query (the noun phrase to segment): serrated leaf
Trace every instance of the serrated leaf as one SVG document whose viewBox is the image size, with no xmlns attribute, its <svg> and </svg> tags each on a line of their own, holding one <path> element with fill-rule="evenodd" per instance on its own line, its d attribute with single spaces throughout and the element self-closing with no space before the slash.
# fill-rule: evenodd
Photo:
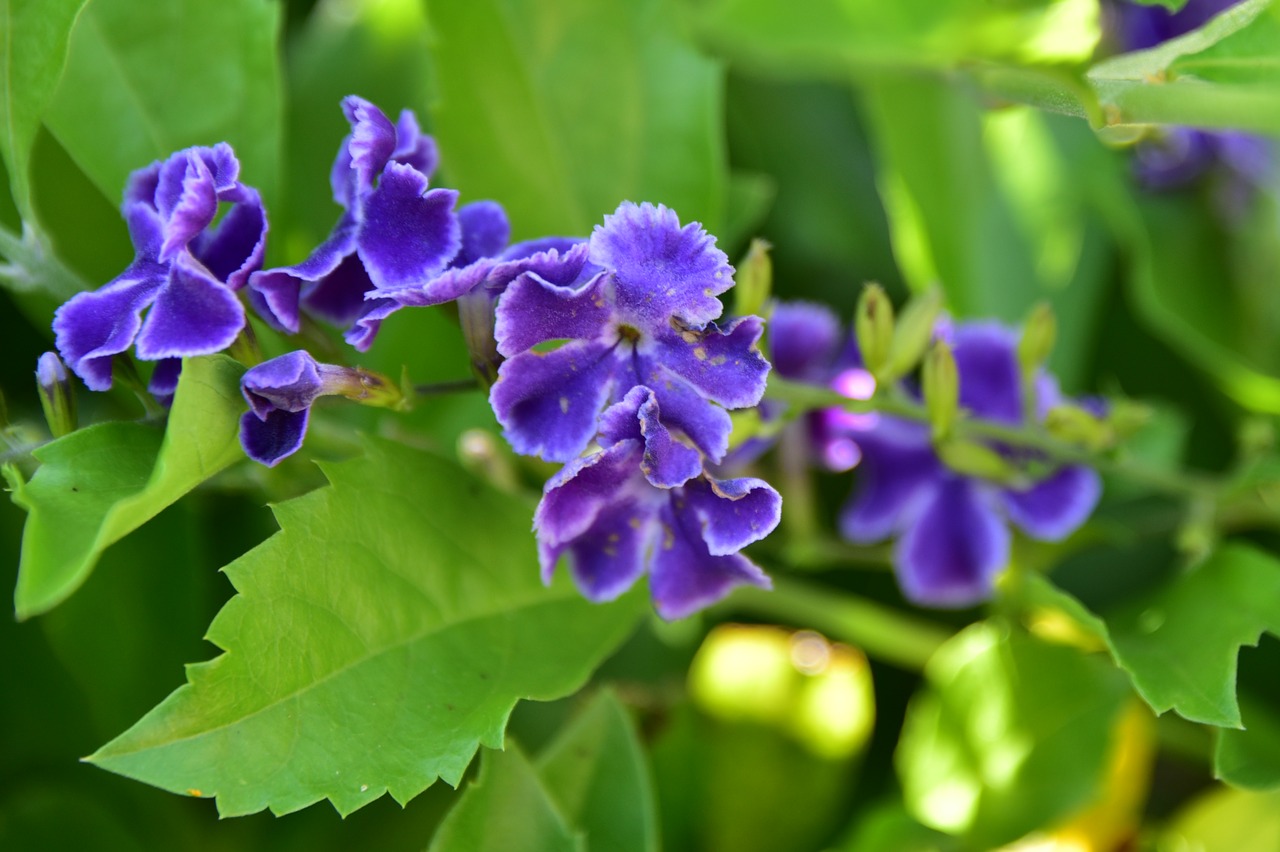
<svg viewBox="0 0 1280 852">
<path fill-rule="evenodd" d="M 76 18 L 87 0 L 0 0 L 0 94 L 0 154 L 9 177 L 10 191 L 20 214 L 28 222 L 35 222 L 29 180 L 29 163 L 43 111 L 57 84 L 65 59 L 69 35 Z"/>
<path fill-rule="evenodd" d="M 1022 634 L 1003 635 L 997 627 L 983 622 L 964 631 L 939 650 L 926 669 L 929 690 L 915 698 L 909 710 L 896 760 L 909 810 L 920 822 L 948 833 L 964 835 L 974 848 L 995 848 L 1064 816 L 1093 797 L 1102 780 L 1113 725 L 1129 691 L 1122 675 L 1104 661 L 1067 646 L 1044 643 Z"/>
<path fill-rule="evenodd" d="M 504 752 L 487 752 L 483 755 L 479 779 L 466 792 L 441 825 L 428 852 L 585 852 L 586 848 L 583 838 L 572 831 L 556 808 L 531 764 L 513 743 Z"/>
<path fill-rule="evenodd" d="M 642 748 L 633 723 L 625 708 L 612 692 L 605 691 L 595 698 L 537 759 L 538 773 L 548 793 L 571 827 L 585 834 L 586 848 L 594 852 L 657 852 L 658 844 L 655 804 Z"/>
<path fill-rule="evenodd" d="M 274 508 L 282 531 L 224 569 L 239 592 L 215 618 L 207 637 L 227 653 L 188 668 L 189 683 L 89 759 L 105 768 L 172 791 L 217 798 L 222 815 L 293 811 L 327 797 L 344 815 L 388 792 L 404 803 L 439 778 L 456 785 L 479 746 L 500 747 L 509 712 L 519 698 L 552 699 L 571 693 L 629 632 L 643 606 L 638 593 L 599 607 L 584 601 L 565 578 L 548 590 L 539 583 L 529 505 L 490 489 L 440 458 L 390 443 L 373 442 L 365 457 L 321 467 L 332 484 Z"/>
<path fill-rule="evenodd" d="M 245 405 L 237 384 L 245 368 L 225 355 L 186 359 L 165 431 L 153 424 L 134 422 L 104 423 L 74 432 L 33 452 L 41 466 L 29 482 L 23 483 L 15 468 L 5 468 L 14 502 L 29 512 L 24 533 L 14 607 L 20 619 L 46 612 L 70 595 L 87 579 L 103 551 L 204 481 L 244 456 L 238 441 L 238 422 Z"/>
<path fill-rule="evenodd" d="M 1214 773 L 1216 777 L 1234 786 L 1255 790 L 1266 791 L 1280 789 L 1280 722 L 1273 709 L 1262 703 L 1244 702 L 1242 718 L 1244 729 L 1218 729 L 1214 752 Z"/>
<path fill-rule="evenodd" d="M 677 6 L 670 0 L 600 3 L 589 0 L 473 0 L 430 3 L 430 21 L 437 35 L 435 58 L 440 98 L 431 116 L 449 181 L 471 198 L 499 197 L 511 216 L 516 239 L 555 233 L 584 235 L 623 200 L 662 202 L 677 211 L 683 221 L 699 220 L 713 235 L 719 228 L 726 183 L 726 157 L 717 127 L 723 88 L 721 65 L 702 56 L 682 37 Z"/>
<path fill-rule="evenodd" d="M 73 30 L 63 78 L 46 112 L 45 123 L 70 155 L 108 199 L 119 199 L 129 172 L 186 146 L 231 142 L 242 164 L 241 180 L 262 190 L 270 208 L 278 172 L 282 98 L 277 58 L 281 5 L 260 0 L 225 0 L 215 3 L 193 3 L 186 0 L 151 0 L 143 5 L 129 0 L 95 0 L 84 11 Z"/>
</svg>

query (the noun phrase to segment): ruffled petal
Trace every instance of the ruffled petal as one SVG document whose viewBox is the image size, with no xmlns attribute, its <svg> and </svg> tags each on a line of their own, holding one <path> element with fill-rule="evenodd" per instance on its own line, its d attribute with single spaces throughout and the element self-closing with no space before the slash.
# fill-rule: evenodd
<svg viewBox="0 0 1280 852">
<path fill-rule="evenodd" d="M 429 178 L 434 172 L 439 162 L 438 150 L 434 139 L 430 136 L 422 133 L 415 114 L 410 109 L 403 109 L 399 117 L 396 127 L 396 148 L 392 156 L 394 161 L 413 167 Z"/>
<path fill-rule="evenodd" d="M 209 354 L 223 350 L 233 342 L 245 323 L 244 309 L 234 293 L 184 255 L 179 255 L 172 268 L 168 281 L 160 290 L 136 338 L 137 357 L 148 360 Z"/>
<path fill-rule="evenodd" d="M 1004 489 L 1000 493 L 1004 508 L 1010 519 L 1029 536 L 1038 540 L 1058 541 L 1069 535 L 1085 522 L 1097 504 L 1102 492 L 1101 478 L 1093 469 L 1082 466 L 1065 466 L 1024 490 Z"/>
<path fill-rule="evenodd" d="M 940 463 L 933 451 L 926 431 L 915 424 L 882 418 L 880 428 L 857 437 L 862 456 L 856 491 L 840 513 L 840 529 L 845 538 L 858 543 L 877 542 L 903 530 L 944 474 Z"/>
<path fill-rule="evenodd" d="M 461 248 L 451 262 L 453 266 L 464 266 L 481 258 L 496 257 L 505 249 L 510 237 L 510 224 L 504 209 L 498 202 L 486 200 L 470 203 L 459 208 L 457 214 L 461 230 Z"/>
<path fill-rule="evenodd" d="M 1023 423 L 1023 396 L 1021 390 L 1021 373 L 1016 355 L 1017 335 L 1011 330 L 995 323 L 970 323 L 956 326 L 952 335 L 952 344 L 959 380 L 959 404 L 980 418 L 1011 424 Z"/>
<path fill-rule="evenodd" d="M 527 272 L 514 280 L 501 295 L 496 307 L 495 336 L 499 353 L 506 357 L 511 357 L 545 341 L 557 339 L 595 340 L 603 337 L 614 314 L 612 302 L 612 282 L 610 277 L 602 273 L 579 288 L 560 286 L 547 281 L 533 272 Z"/>
<path fill-rule="evenodd" d="M 245 188 L 245 201 L 233 205 L 212 232 L 204 232 L 194 241 L 192 252 L 219 280 L 224 281 L 233 291 L 242 288 L 251 274 L 260 268 L 264 257 L 268 227 L 264 208 L 257 190 Z"/>
<path fill-rule="evenodd" d="M 664 206 L 624 202 L 614 214 L 606 216 L 603 226 L 597 226 L 590 239 L 590 261 L 615 273 L 618 278 L 618 307 L 629 323 L 654 334 L 665 328 L 673 315 L 690 325 L 702 325 L 720 316 L 723 308 L 716 296 L 733 286 L 733 269 L 710 235 L 696 221 L 682 228 L 675 213 Z"/>
<path fill-rule="evenodd" d="M 771 581 L 757 566 L 741 554 L 715 555 L 710 553 L 699 529 L 700 521 L 692 512 L 678 510 L 670 503 L 662 508 L 659 517 L 663 527 L 661 539 L 655 542 L 650 571 L 650 588 L 655 607 L 662 618 L 670 620 L 682 618 L 720 600 L 737 586 L 748 584 L 770 589 Z"/>
<path fill-rule="evenodd" d="M 345 341 L 358 351 L 365 352 L 371 347 L 384 320 L 399 310 L 403 306 L 392 299 L 383 298 L 364 302 L 359 316 L 344 334 Z"/>
<path fill-rule="evenodd" d="M 152 301 L 165 282 L 164 276 L 150 274 L 134 277 L 128 272 L 96 291 L 77 294 L 57 309 L 53 322 L 57 348 L 63 359 L 91 390 L 106 391 L 112 386 L 112 356 L 127 350 L 134 340 L 141 325 L 140 312 Z"/>
<path fill-rule="evenodd" d="M 310 409 L 306 408 L 298 412 L 278 410 L 272 412 L 263 420 L 251 412 L 246 412 L 241 419 L 240 440 L 247 456 L 264 465 L 272 467 L 301 448 L 309 420 Z"/>
<path fill-rule="evenodd" d="M 497 263 L 491 259 L 483 258 L 465 266 L 446 269 L 421 287 L 411 287 L 388 291 L 373 290 L 366 294 L 367 299 L 391 299 L 405 307 L 420 307 L 442 304 L 459 298 L 484 284 Z"/>
<path fill-rule="evenodd" d="M 449 189 L 428 190 L 426 177 L 414 168 L 393 162 L 388 163 L 376 188 L 362 202 L 362 219 L 357 237 L 357 251 L 374 286 L 380 289 L 392 289 L 423 284 L 443 270 L 447 262 L 456 255 L 461 245 L 461 235 L 457 216 L 452 212 L 459 193 Z"/>
<path fill-rule="evenodd" d="M 162 163 L 156 160 L 147 166 L 132 172 L 128 178 L 123 196 L 122 208 L 128 208 L 131 204 L 140 203 L 145 204 L 153 211 L 158 211 L 156 200 Z"/>
<path fill-rule="evenodd" d="M 805 302 L 781 302 L 776 305 L 769 319 L 769 345 L 771 362 L 778 374 L 786 378 L 814 382 L 824 382 L 831 371 L 840 348 L 841 334 L 839 320 L 831 310 L 821 305 Z"/>
<path fill-rule="evenodd" d="M 598 415 L 610 396 L 616 363 L 607 344 L 575 341 L 548 353 L 526 351 L 504 362 L 490 393 L 490 402 L 510 444 L 520 454 L 538 456 L 548 461 L 566 462 L 580 454 L 595 435 Z"/>
<path fill-rule="evenodd" d="M 587 530 L 565 545 L 540 545 L 540 560 L 543 568 L 544 582 L 548 582 L 560 555 L 567 553 L 570 571 L 577 586 L 588 600 L 599 602 L 613 600 L 631 588 L 645 571 L 645 556 L 656 525 L 652 522 L 652 513 L 635 500 L 619 500 L 602 507 Z"/>
<path fill-rule="evenodd" d="M 704 329 L 675 329 L 669 326 L 656 337 L 653 359 L 689 383 L 707 398 L 731 409 L 749 407 L 759 402 L 763 395 L 770 366 L 756 346 L 764 329 L 760 317 L 748 316 L 733 320 L 722 330 L 714 323 L 708 323 Z"/>
<path fill-rule="evenodd" d="M 769 535 L 780 521 L 782 501 L 780 494 L 763 480 L 752 478 L 717 480 L 706 477 L 689 482 L 684 489 L 683 498 L 689 510 L 693 512 L 702 525 L 702 537 L 712 555 L 726 555 L 735 553 L 748 545 Z"/>
<path fill-rule="evenodd" d="M 990 597 L 995 577 L 1008 562 L 1010 535 L 1002 520 L 977 485 L 965 479 L 948 477 L 936 489 L 898 544 L 895 561 L 900 585 L 906 597 L 916 604 L 935 607 L 958 608 L 973 605 Z"/>
<path fill-rule="evenodd" d="M 732 425 L 729 415 L 723 408 L 710 402 L 684 380 L 648 358 L 636 355 L 631 362 L 631 368 L 620 376 L 615 393 L 624 393 L 632 387 L 642 385 L 651 388 L 657 397 L 664 425 L 680 430 L 714 463 L 722 461 L 727 451 Z"/>
<path fill-rule="evenodd" d="M 198 235 L 207 228 L 216 216 L 218 204 L 214 177 L 204 159 L 192 149 L 170 156 L 161 170 L 157 198 L 160 212 L 165 221 L 165 237 L 158 258 L 163 262 L 170 261 Z"/>
<path fill-rule="evenodd" d="M 541 542 L 556 545 L 563 544 L 583 534 L 591 525 L 602 507 L 619 498 L 632 480 L 639 480 L 637 472 L 642 446 L 639 440 L 616 443 L 602 451 L 572 460 L 548 480 L 544 487 L 544 494 L 534 514 L 534 528 Z"/>
<path fill-rule="evenodd" d="M 364 312 L 365 295 L 373 289 L 373 285 L 360 258 L 354 253 L 341 259 L 337 267 L 314 282 L 303 286 L 300 301 L 307 312 L 339 326 L 348 326 Z"/>
<path fill-rule="evenodd" d="M 362 98 L 353 95 L 343 98 L 342 109 L 353 129 L 346 146 L 350 160 L 350 168 L 355 172 L 357 193 L 362 194 L 372 188 L 375 180 L 387 164 L 396 148 L 396 128 L 377 106 Z"/>
<path fill-rule="evenodd" d="M 606 409 L 600 418 L 600 442 L 605 447 L 622 441 L 637 440 L 643 442 L 644 449 L 639 465 L 647 480 L 657 488 L 670 488 L 679 486 L 702 473 L 702 459 L 697 450 L 675 439 L 661 421 L 659 404 L 653 390 L 640 386 L 631 389 L 620 402 Z"/>
<path fill-rule="evenodd" d="M 305 350 L 297 350 L 266 361 L 251 368 L 241 378 L 241 390 L 253 414 L 265 421 L 272 412 L 278 410 L 298 412 L 312 405 L 323 390 L 321 378 L 316 360 Z"/>
</svg>

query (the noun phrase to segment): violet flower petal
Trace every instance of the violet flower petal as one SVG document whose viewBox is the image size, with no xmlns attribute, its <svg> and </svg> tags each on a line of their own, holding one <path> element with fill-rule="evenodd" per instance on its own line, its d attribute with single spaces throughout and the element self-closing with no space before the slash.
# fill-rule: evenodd
<svg viewBox="0 0 1280 852">
<path fill-rule="evenodd" d="M 655 542 L 650 572 L 650 589 L 655 606 L 660 616 L 669 620 L 681 618 L 720 600 L 737 586 L 748 584 L 770 589 L 771 581 L 758 567 L 741 554 L 711 555 L 698 527 L 700 521 L 696 516 L 677 507 L 677 497 L 661 508 L 659 518 L 665 528 L 662 540 Z"/>
<path fill-rule="evenodd" d="M 192 254 L 203 263 L 210 272 L 234 291 L 242 288 L 252 273 L 260 268 L 264 257 L 268 226 L 264 208 L 257 190 L 246 188 L 244 201 L 232 205 L 214 230 L 201 233 L 193 241 L 191 248 Z"/>
<path fill-rule="evenodd" d="M 572 460 L 548 480 L 544 487 L 544 494 L 534 514 L 534 527 L 540 541 L 552 545 L 562 545 L 584 534 L 605 505 L 618 499 L 630 481 L 636 479 L 637 463 L 642 450 L 641 443 L 637 440 L 616 443 L 602 452 Z M 553 563 L 543 565 L 544 581 L 549 582 Z"/>
<path fill-rule="evenodd" d="M 353 95 L 343 98 L 342 109 L 353 129 L 346 145 L 350 158 L 350 168 L 356 173 L 356 192 L 361 195 L 371 189 L 377 176 L 383 172 L 396 148 L 396 128 L 379 108 L 365 99 Z"/>
<path fill-rule="evenodd" d="M 722 329 L 709 322 L 703 330 L 690 329 L 676 330 L 669 326 L 656 336 L 654 359 L 694 387 L 707 398 L 732 409 L 754 406 L 763 397 L 770 365 L 756 347 L 763 331 L 763 322 L 759 317 L 748 316 L 735 319 Z"/>
<path fill-rule="evenodd" d="M 273 411 L 264 419 L 259 419 L 253 412 L 246 412 L 241 418 L 240 441 L 248 457 L 271 468 L 301 448 L 309 420 L 310 408 L 296 412 L 280 410 Z"/>
<path fill-rule="evenodd" d="M 169 262 L 212 222 L 217 212 L 218 202 L 213 175 L 205 161 L 192 148 L 171 156 L 161 169 L 157 200 L 160 212 L 165 221 L 165 238 L 159 254 L 159 261 Z"/>
<path fill-rule="evenodd" d="M 653 391 L 649 387 L 639 386 L 629 390 L 622 401 L 606 409 L 601 416 L 599 429 L 602 447 L 628 440 L 643 441 L 644 449 L 639 466 L 649 483 L 656 487 L 667 489 L 681 485 L 702 474 L 702 460 L 697 450 L 675 439 L 660 419 L 659 403 Z"/>
<path fill-rule="evenodd" d="M 948 477 L 940 483 L 899 542 L 895 561 L 899 583 L 906 597 L 916 604 L 935 607 L 960 608 L 975 604 L 991 596 L 994 578 L 1009 560 L 1010 533 L 978 485 L 966 479 Z"/>
<path fill-rule="evenodd" d="M 632 359 L 637 370 L 618 382 L 620 388 L 628 382 L 633 386 L 642 385 L 652 388 L 658 400 L 664 425 L 682 432 L 714 463 L 719 463 L 727 452 L 732 423 L 729 414 L 722 408 L 707 401 L 692 386 L 662 366 L 642 357 Z"/>
<path fill-rule="evenodd" d="M 602 507 L 588 530 L 566 544 L 553 546 L 540 546 L 540 556 L 545 577 L 548 563 L 554 572 L 555 562 L 562 553 L 568 553 L 569 569 L 577 586 L 586 598 L 594 602 L 611 601 L 632 587 L 645 570 L 645 554 L 653 534 L 653 522 L 646 523 L 651 512 L 645 511 L 635 500 L 618 500 Z"/>
<path fill-rule="evenodd" d="M 953 352 L 959 379 L 959 403 L 977 417 L 1013 425 L 1023 423 L 1024 415 L 1021 388 L 1021 373 L 1016 354 L 1017 336 L 1014 331 L 994 323 L 968 323 L 955 327 L 952 339 Z"/>
<path fill-rule="evenodd" d="M 254 415 L 265 421 L 273 411 L 282 410 L 296 413 L 311 406 L 323 391 L 322 382 L 317 363 L 309 353 L 303 350 L 296 350 L 266 361 L 247 370 L 241 380 L 242 392 Z"/>
<path fill-rule="evenodd" d="M 1100 476 L 1092 469 L 1084 466 L 1072 465 L 1063 467 L 1024 490 L 1002 489 L 1000 495 L 1005 511 L 1011 520 L 1031 538 L 1047 541 L 1059 541 L 1068 536 L 1087 520 L 1101 496 L 1102 486 Z"/>
<path fill-rule="evenodd" d="M 180 378 L 182 366 L 182 358 L 166 358 L 157 362 L 148 383 L 148 390 L 157 400 L 166 405 L 171 404 L 174 395 Z"/>
<path fill-rule="evenodd" d="M 434 173 L 439 161 L 437 145 L 432 137 L 422 133 L 415 114 L 412 110 L 404 109 L 399 116 L 396 126 L 396 147 L 392 155 L 394 161 L 413 167 L 429 178 Z"/>
<path fill-rule="evenodd" d="M 842 535 L 853 542 L 862 543 L 878 542 L 903 529 L 916 512 L 917 507 L 928 498 L 934 483 L 944 472 L 933 450 L 926 431 L 913 424 L 882 417 L 878 429 L 857 436 L 862 457 L 858 472 L 858 485 L 850 500 L 841 511 L 839 521 Z"/>
<path fill-rule="evenodd" d="M 839 350 L 841 334 L 839 320 L 831 310 L 822 305 L 806 302 L 778 302 L 769 319 L 769 346 L 773 367 L 779 375 L 791 379 L 814 382 L 825 382 Z"/>
<path fill-rule="evenodd" d="M 755 478 L 743 478 L 724 480 L 701 478 L 687 484 L 683 494 L 689 510 L 693 512 L 702 524 L 702 537 L 712 555 L 726 555 L 735 553 L 748 545 L 769 535 L 780 521 L 782 501 L 780 494 L 765 481 Z"/>
<path fill-rule="evenodd" d="M 231 344 L 244 326 L 245 316 L 243 307 L 232 291 L 210 275 L 195 261 L 179 254 L 173 265 L 168 280 L 160 290 L 137 335 L 135 343 L 138 357 L 147 360 L 208 354 L 223 350 Z"/>
<path fill-rule="evenodd" d="M 600 274 L 579 288 L 560 286 L 547 281 L 533 272 L 527 272 L 511 282 L 502 294 L 496 305 L 495 337 L 499 353 L 506 357 L 512 357 L 542 342 L 557 339 L 571 339 L 594 340 L 602 337 L 612 317 L 612 281 L 609 275 Z"/>
<path fill-rule="evenodd" d="M 165 277 L 155 275 L 151 264 L 145 264 L 141 276 L 129 277 L 136 273 L 133 267 L 118 278 L 96 291 L 79 293 L 57 309 L 53 322 L 57 348 L 66 363 L 92 391 L 106 391 L 112 386 L 112 357 L 127 350 L 134 340 L 141 325 L 141 312 L 154 298 L 165 282 Z"/>
<path fill-rule="evenodd" d="M 461 248 L 451 262 L 452 266 L 462 267 L 479 259 L 498 256 L 507 246 L 510 236 L 510 223 L 504 209 L 498 202 L 486 200 L 470 203 L 459 208 L 457 215 L 461 230 Z"/>
<path fill-rule="evenodd" d="M 357 251 L 374 286 L 379 289 L 394 289 L 423 283 L 443 270 L 446 264 L 459 250 L 461 243 L 460 227 L 453 211 L 458 195 L 454 189 L 428 189 L 426 177 L 411 167 L 392 162 L 387 164 L 376 189 L 363 199 L 362 218 L 356 240 Z"/>
</svg>

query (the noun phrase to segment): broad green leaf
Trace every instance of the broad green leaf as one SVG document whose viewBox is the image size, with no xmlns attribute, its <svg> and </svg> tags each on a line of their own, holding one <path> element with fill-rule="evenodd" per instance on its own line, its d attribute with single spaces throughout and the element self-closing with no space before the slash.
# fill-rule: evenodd
<svg viewBox="0 0 1280 852">
<path fill-rule="evenodd" d="M 1218 729 L 1214 755 L 1214 776 L 1235 786 L 1256 790 L 1275 790 L 1280 788 L 1280 720 L 1273 709 L 1260 702 L 1243 701 L 1243 729 Z"/>
<path fill-rule="evenodd" d="M 513 743 L 502 752 L 486 752 L 482 759 L 479 779 L 464 795 L 442 824 L 429 848 L 431 852 L 586 852 L 585 840 L 567 825 L 530 763 Z"/>
<path fill-rule="evenodd" d="M 613 693 L 606 691 L 597 696 L 537 759 L 538 773 L 549 796 L 572 827 L 584 835 L 587 849 L 597 852 L 657 852 L 658 838 L 655 805 L 643 751 L 633 723 L 626 710 Z"/>
<path fill-rule="evenodd" d="M 839 852 L 953 852 L 959 848 L 959 840 L 924 826 L 913 820 L 900 801 L 889 801 L 872 808 L 860 817 L 846 839 L 834 848 Z"/>
<path fill-rule="evenodd" d="M 574 691 L 632 627 L 641 607 L 636 594 L 609 605 L 587 604 L 564 577 L 549 590 L 539 583 L 529 505 L 486 488 L 443 459 L 397 445 L 376 441 L 364 457 L 322 467 L 331 484 L 274 508 L 282 531 L 224 569 L 239 592 L 214 620 L 207 637 L 227 653 L 187 669 L 189 682 L 90 759 L 102 767 L 175 792 L 216 798 L 222 815 L 241 815 L 267 808 L 283 814 L 326 798 L 344 815 L 389 792 L 403 803 L 440 778 L 456 785 L 479 745 L 501 747 L 507 717 L 519 698 L 554 699 Z"/>
<path fill-rule="evenodd" d="M 673 0 L 602 3 L 587 0 L 474 0 L 430 3 L 439 99 L 431 116 L 448 182 L 470 198 L 499 198 L 509 212 L 517 240 L 552 233 L 584 236 L 623 200 L 661 202 L 678 212 L 682 222 L 698 220 L 714 235 L 720 226 L 726 186 L 726 157 L 718 128 L 723 80 L 719 64 L 702 57 L 685 40 Z"/>
<path fill-rule="evenodd" d="M 1129 690 L 1122 674 L 1101 659 L 1064 645 L 1047 644 L 1022 634 L 1005 634 L 993 624 L 981 623 L 964 631 L 942 648 L 926 667 L 927 690 L 916 697 L 908 711 L 896 761 L 909 811 L 924 824 L 952 834 L 964 835 L 974 848 L 993 848 L 1061 818 L 1092 799 L 1101 784 L 1113 727 Z"/>
<path fill-rule="evenodd" d="M 1176 815 L 1164 834 L 1160 848 L 1196 850 L 1200 852 L 1271 852 L 1280 847 L 1280 792 L 1263 793 L 1219 788 L 1202 795 Z"/>
<path fill-rule="evenodd" d="M 45 117 L 46 124 L 67 151 L 109 200 L 119 198 L 130 172 L 185 146 L 231 142 L 241 162 L 241 180 L 262 190 L 269 207 L 274 199 L 280 156 L 281 93 L 277 54 L 280 4 L 256 0 L 225 0 L 215 3 L 195 3 L 184 0 L 155 0 L 141 5 L 130 0 L 92 0 L 73 29 L 64 75 Z"/>
<path fill-rule="evenodd" d="M 238 440 L 238 423 L 244 404 L 237 385 L 244 368 L 224 355 L 186 360 L 166 429 L 140 422 L 113 422 L 90 426 L 46 445 L 33 453 L 42 465 L 27 484 L 12 466 L 5 471 L 15 502 L 29 513 L 23 538 L 20 570 L 14 604 L 20 619 L 39 614 L 59 604 L 85 581 L 103 551 L 207 479 L 243 456 Z"/>
<path fill-rule="evenodd" d="M 87 0 L 0 0 L 0 150 L 8 175 L 12 197 L 24 220 L 33 224 L 37 219 L 32 205 L 29 178 L 29 160 L 44 109 L 57 85 L 66 55 L 68 38 L 76 18 Z"/>
</svg>

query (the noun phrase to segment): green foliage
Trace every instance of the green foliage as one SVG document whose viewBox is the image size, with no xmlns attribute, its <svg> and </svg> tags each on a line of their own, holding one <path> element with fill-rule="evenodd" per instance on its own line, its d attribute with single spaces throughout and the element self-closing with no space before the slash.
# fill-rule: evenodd
<svg viewBox="0 0 1280 852">
<path fill-rule="evenodd" d="M 1273 710 L 1263 703 L 1242 701 L 1242 729 L 1217 729 L 1214 756 L 1214 770 L 1215 776 L 1235 786 L 1256 790 L 1274 790 L 1280 787 L 1280 722 Z"/>
<path fill-rule="evenodd" d="M 510 215 L 517 240 L 552 233 L 584 236 L 623 200 L 660 200 L 678 212 L 683 221 L 697 220 L 716 234 L 727 190 L 722 142 L 716 129 L 722 89 L 720 65 L 699 55 L 680 36 L 680 19 L 670 0 L 613 3 L 567 0 L 549 7 L 534 0 L 477 0 L 467 3 L 431 2 L 431 23 L 438 36 L 434 58 L 440 99 L 431 115 L 449 181 L 470 198 L 500 198 Z"/>
<path fill-rule="evenodd" d="M 1270 852 L 1280 846 L 1280 793 L 1261 793 L 1217 788 L 1204 795 L 1176 816 L 1165 835 L 1170 848 L 1187 848 L 1212 852 Z"/>
<path fill-rule="evenodd" d="M 1048 825 L 1090 800 L 1101 780 L 1114 724 L 1129 690 L 1122 675 L 1103 661 L 1069 646 L 1049 644 L 1019 633 L 1006 633 L 992 623 L 977 623 L 942 647 L 925 669 L 929 690 L 916 696 L 909 710 L 896 759 L 908 808 L 923 824 L 954 834 L 963 834 L 974 848 L 993 848 L 1015 839 L 1037 827 Z"/>
<path fill-rule="evenodd" d="M 564 578 L 549 591 L 538 582 L 527 504 L 491 491 L 443 460 L 393 444 L 374 443 L 363 458 L 322 466 L 332 485 L 274 508 L 282 531 L 224 570 L 240 592 L 220 613 L 207 634 L 226 654 L 188 669 L 189 683 L 90 759 L 102 767 L 177 792 L 217 798 L 220 814 L 237 816 L 266 808 L 285 814 L 327 797 L 345 815 L 388 792 L 405 802 L 440 777 L 456 785 L 479 745 L 500 747 L 507 717 L 518 698 L 552 699 L 571 693 L 628 632 L 640 610 L 638 595 L 602 607 L 585 602 Z"/>
<path fill-rule="evenodd" d="M 24 483 L 15 466 L 4 469 L 16 503 L 30 513 L 23 538 L 20 572 L 15 595 L 15 608 L 20 619 L 39 614 L 59 604 L 85 581 L 105 549 L 146 522 L 196 486 L 244 456 L 238 441 L 238 420 L 245 406 L 237 385 L 244 368 L 224 355 L 186 360 L 166 430 L 144 422 L 110 422 L 86 428 L 43 446 L 33 454 L 42 464 L 29 483 Z"/>
<path fill-rule="evenodd" d="M 276 59 L 280 5 L 262 0 L 228 0 L 216 3 L 191 3 L 184 0 L 157 0 L 147 3 L 144 15 L 132 0 L 94 0 L 84 11 L 73 30 L 62 81 L 47 110 L 45 122 L 66 150 L 109 200 L 120 198 L 128 173 L 185 146 L 231 142 L 242 164 L 241 180 L 262 190 L 268 204 L 274 200 L 280 159 L 281 108 L 280 77 Z"/>
<path fill-rule="evenodd" d="M 602 852 L 657 852 L 656 813 L 643 753 L 628 712 L 611 692 L 602 692 L 572 721 L 538 758 L 535 767 L 512 743 L 501 753 L 485 752 L 479 780 L 466 790 L 432 841 L 431 852 L 482 852 L 486 850 L 598 850 Z"/>
<path fill-rule="evenodd" d="M 36 220 L 29 183 L 29 163 L 43 111 L 57 84 L 66 54 L 68 38 L 76 18 L 87 0 L 0 0 L 0 30 L 4 35 L 0 40 L 0 114 L 4 123 L 0 126 L 0 156 L 9 176 L 11 194 L 22 217 L 33 224 Z"/>
</svg>

